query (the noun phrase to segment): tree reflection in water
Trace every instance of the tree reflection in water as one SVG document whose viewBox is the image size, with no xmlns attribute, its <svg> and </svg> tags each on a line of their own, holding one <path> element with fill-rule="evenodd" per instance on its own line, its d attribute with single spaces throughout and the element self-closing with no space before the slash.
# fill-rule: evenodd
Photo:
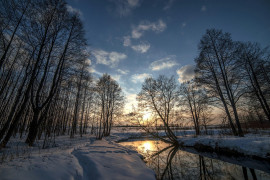
<svg viewBox="0 0 270 180">
<path fill-rule="evenodd" d="M 255 180 L 258 179 L 270 179 L 270 174 L 260 171 L 225 162 L 217 159 L 213 159 L 199 155 L 180 150 L 179 147 L 167 144 L 160 141 L 155 141 L 147 140 L 149 141 L 144 141 L 122 142 L 121 144 L 132 148 L 137 150 L 141 154 L 142 154 L 147 165 L 149 167 L 155 171 L 157 179 L 166 179 L 170 180 L 175 179 L 199 179 L 203 180 L 222 179 L 244 179 L 242 180 L 251 179 Z"/>
</svg>

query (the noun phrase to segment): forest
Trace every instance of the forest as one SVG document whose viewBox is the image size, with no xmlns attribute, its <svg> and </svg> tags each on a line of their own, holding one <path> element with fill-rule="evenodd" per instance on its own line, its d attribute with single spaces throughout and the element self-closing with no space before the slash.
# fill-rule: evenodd
<svg viewBox="0 0 270 180">
<path fill-rule="evenodd" d="M 1 1 L 1 36 L 1 59 L 0 63 L 1 73 L 1 129 L 0 133 L 1 147 L 5 147 L 8 142 L 13 135 L 19 134 L 21 139 L 26 134 L 25 142 L 31 147 L 37 137 L 39 140 L 42 136 L 46 147 L 46 139 L 52 137 L 62 135 L 68 133 L 72 139 L 77 132 L 81 135 L 86 133 L 86 128 L 95 126 L 97 131 L 97 138 L 101 138 L 110 134 L 113 116 L 121 111 L 121 107 L 123 100 L 120 85 L 107 74 L 104 75 L 94 82 L 90 72 L 88 71 L 89 65 L 87 46 L 83 26 L 78 14 L 74 13 L 68 12 L 64 1 L 34 1 L 26 0 L 24 1 Z"/>
</svg>

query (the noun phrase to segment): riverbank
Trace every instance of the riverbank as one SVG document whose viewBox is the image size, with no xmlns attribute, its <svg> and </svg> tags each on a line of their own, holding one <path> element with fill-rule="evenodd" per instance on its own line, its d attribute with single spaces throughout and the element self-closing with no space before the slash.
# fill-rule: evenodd
<svg viewBox="0 0 270 180">
<path fill-rule="evenodd" d="M 8 180 L 15 179 L 47 179 L 137 179 L 155 179 L 155 175 L 153 171 L 148 168 L 142 160 L 140 155 L 135 151 L 119 145 L 115 142 L 140 139 L 151 139 L 150 136 L 142 131 L 134 131 L 123 132 L 119 131 L 114 131 L 111 136 L 99 141 L 95 140 L 95 136 L 87 135 L 71 139 L 67 136 L 60 136 L 51 141 L 50 145 L 46 149 L 42 149 L 43 141 L 37 141 L 34 147 L 28 147 L 23 141 L 18 138 L 14 138 L 5 149 L 0 151 L 0 159 L 2 162 L 0 165 L 0 179 L 4 179 Z M 270 143 L 270 136 L 264 132 L 263 134 L 246 134 L 245 137 L 238 137 L 218 134 L 219 130 L 215 130 L 212 136 L 194 136 L 192 131 L 177 132 L 178 136 L 179 144 L 188 151 L 191 149 L 201 152 L 209 152 L 214 155 L 219 154 L 238 157 L 248 157 L 257 159 L 258 161 L 263 160 L 269 161 Z"/>
<path fill-rule="evenodd" d="M 244 135 L 244 137 L 240 137 L 231 135 L 227 135 L 229 131 L 222 129 L 215 129 L 211 131 L 211 135 L 207 135 L 195 136 L 195 130 L 190 130 L 178 131 L 174 133 L 177 135 L 180 146 L 184 147 L 193 148 L 199 151 L 204 151 L 213 152 L 230 156 L 246 156 L 250 158 L 262 159 L 270 161 L 270 131 L 268 130 L 254 131 L 250 130 L 250 133 Z M 114 141 L 118 142 L 130 140 L 135 139 L 147 139 L 151 138 L 151 135 L 147 134 L 142 131 L 130 131 L 126 133 L 118 132 L 114 132 L 110 138 Z M 159 135 L 161 136 L 165 136 L 165 132 L 160 132 Z"/>
<path fill-rule="evenodd" d="M 140 156 L 137 152 L 119 145 L 111 141 L 103 139 L 98 141 L 92 136 L 82 137 L 84 138 L 76 137 L 75 139 L 71 139 L 67 136 L 58 138 L 55 146 L 48 149 L 41 149 L 37 147 L 26 148 L 25 153 L 6 161 L 0 165 L 0 179 L 4 180 L 8 180 L 21 179 L 19 180 L 33 179 L 42 180 L 53 179 L 57 180 L 61 179 L 65 180 L 70 179 L 88 180 L 89 179 L 97 180 L 106 179 L 113 179 L 117 180 L 126 179 L 134 180 L 139 179 L 155 179 L 155 175 L 153 171 L 147 167 L 140 157 Z M 4 151 L 0 153 L 3 155 Z"/>
<path fill-rule="evenodd" d="M 179 144 L 183 147 L 191 147 L 199 151 L 216 152 L 214 153 L 230 156 L 245 156 L 256 159 L 264 159 L 270 161 L 270 135 L 264 135 L 248 134 L 244 137 L 226 136 L 217 136 L 219 135 L 211 136 L 206 136 L 186 137 L 182 137 L 178 139 Z"/>
</svg>

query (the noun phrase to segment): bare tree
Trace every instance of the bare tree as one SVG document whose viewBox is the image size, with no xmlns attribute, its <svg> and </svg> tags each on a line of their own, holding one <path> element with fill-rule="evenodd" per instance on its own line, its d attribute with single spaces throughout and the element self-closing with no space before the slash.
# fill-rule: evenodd
<svg viewBox="0 0 270 180">
<path fill-rule="evenodd" d="M 270 122 L 270 115 L 269 100 L 267 100 L 267 89 L 269 89 L 269 84 L 267 80 L 268 76 L 264 65 L 265 60 L 264 59 L 265 54 L 265 50 L 261 49 L 259 45 L 255 43 L 251 43 L 250 42 L 246 43 L 239 43 L 239 64 L 245 71 L 246 78 L 245 79 L 247 83 L 247 89 L 252 90 L 251 92 L 249 91 L 251 94 L 256 96 L 266 117 Z"/>
<path fill-rule="evenodd" d="M 208 98 L 205 90 L 197 86 L 193 80 L 185 82 L 180 85 L 180 95 L 179 106 L 183 108 L 184 111 L 191 115 L 193 121 L 196 134 L 196 135 L 200 135 L 200 127 L 203 123 L 205 126 L 203 127 L 206 127 L 207 121 L 207 112 L 209 108 L 208 107 Z"/>
<path fill-rule="evenodd" d="M 96 135 L 97 139 L 102 139 L 103 136 L 109 136 L 113 123 L 113 121 L 116 115 L 121 112 L 124 103 L 123 98 L 122 91 L 119 85 L 116 81 L 112 79 L 110 75 L 106 74 L 103 74 L 103 75 L 98 81 L 96 85 L 97 100 L 99 105 L 99 114 L 100 114 L 98 122 Z"/>
<path fill-rule="evenodd" d="M 15 37 L 15 36 L 19 30 L 19 28 L 21 25 L 28 9 L 31 5 L 31 0 L 12 0 L 8 1 L 4 0 L 5 1 L 1 1 L 2 8 L 3 12 L 1 19 L 1 35 L 0 37 L 4 39 L 1 39 L 3 51 L 2 51 L 0 59 L 0 69 L 2 68 L 3 64 L 6 60 L 6 58 L 12 46 L 11 46 Z M 10 34 L 10 38 L 6 38 L 5 33 L 7 33 L 8 30 Z"/>
<path fill-rule="evenodd" d="M 86 50 L 86 41 L 84 37 L 84 30 L 78 14 L 73 12 L 68 11 L 64 0 L 53 0 L 47 1 L 39 0 L 35 1 L 27 0 L 15 0 L 7 1 L 5 0 L 0 2 L 2 3 L 0 20 L 4 23 L 0 25 L 0 53 L 1 57 L 0 86 L 0 111 L 2 116 L 0 119 L 0 133 L 1 147 L 5 147 L 12 135 L 16 133 L 19 129 L 22 137 L 24 131 L 28 132 L 26 143 L 32 147 L 36 137 L 40 138 L 44 132 L 45 139 L 53 134 L 61 134 L 65 133 L 76 113 L 74 113 L 74 107 L 80 107 L 85 105 L 87 95 L 91 90 L 85 87 L 86 84 L 91 84 L 90 74 L 87 70 L 86 60 L 89 55 Z M 79 94 L 84 90 L 85 97 L 80 96 L 77 98 L 73 94 L 78 91 L 75 81 L 81 78 L 81 74 L 76 72 L 83 65 L 83 74 L 82 87 Z M 86 108 L 77 108 L 77 114 L 81 113 L 81 121 L 84 120 L 84 116 Z"/>
<path fill-rule="evenodd" d="M 174 113 L 173 112 L 174 108 L 175 108 L 178 96 L 177 87 L 176 82 L 174 77 L 167 78 L 167 77 L 161 75 L 157 79 L 151 78 L 147 78 L 142 85 L 142 88 L 140 92 L 137 96 L 138 104 L 141 112 L 148 111 L 154 114 L 154 117 L 149 121 L 150 123 L 148 127 L 147 132 L 153 135 L 158 135 L 150 130 L 151 128 L 156 127 L 161 124 L 164 126 L 166 135 L 169 139 L 169 141 L 159 136 L 156 136 L 164 141 L 172 143 L 177 143 L 177 137 L 173 132 L 170 127 L 170 123 L 172 123 Z"/>
<path fill-rule="evenodd" d="M 240 69 L 237 65 L 236 56 L 237 52 L 235 47 L 235 43 L 232 41 L 229 33 L 223 33 L 221 30 L 211 29 L 206 31 L 206 34 L 202 38 L 200 42 L 199 47 L 200 52 L 199 56 L 196 60 L 196 81 L 201 84 L 207 89 L 209 94 L 213 97 L 219 99 L 223 106 L 227 115 L 228 119 L 234 135 L 243 136 L 243 132 L 241 126 L 238 114 L 237 103 L 242 95 L 244 94 L 241 82 L 243 74 Z M 236 129 L 233 120 L 233 116 L 235 121 L 238 131 Z"/>
</svg>

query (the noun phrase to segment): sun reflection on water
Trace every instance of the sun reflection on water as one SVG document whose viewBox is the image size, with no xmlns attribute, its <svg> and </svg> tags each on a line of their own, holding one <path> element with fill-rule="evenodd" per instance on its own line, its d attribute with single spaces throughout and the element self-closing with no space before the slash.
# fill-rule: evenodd
<svg viewBox="0 0 270 180">
<path fill-rule="evenodd" d="M 147 141 L 142 145 L 145 152 L 150 151 L 154 150 L 153 149 L 152 146 L 152 142 Z"/>
<path fill-rule="evenodd" d="M 158 151 L 168 146 L 168 144 L 159 141 L 153 140 L 146 140 L 148 141 L 142 140 L 144 141 L 139 141 L 125 142 L 121 142 L 122 145 L 126 146 L 130 146 L 136 150 L 141 154 L 144 154 L 145 158 L 146 157 L 150 156 L 149 157 Z"/>
</svg>

